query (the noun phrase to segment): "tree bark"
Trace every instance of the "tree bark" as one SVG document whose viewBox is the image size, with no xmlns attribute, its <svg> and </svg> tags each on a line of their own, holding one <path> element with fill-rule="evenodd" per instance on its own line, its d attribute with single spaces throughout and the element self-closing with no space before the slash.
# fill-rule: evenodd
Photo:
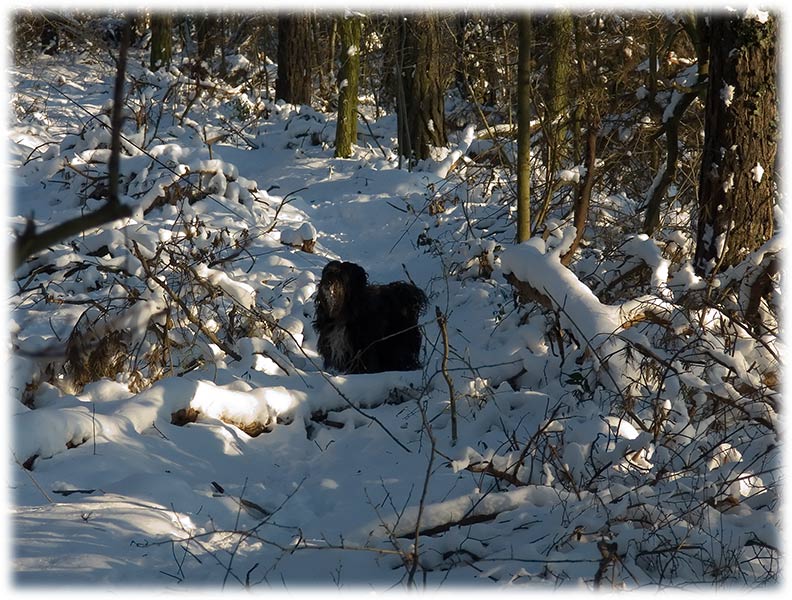
<svg viewBox="0 0 792 600">
<path fill-rule="evenodd" d="M 196 33 L 198 53 L 201 60 L 206 62 L 211 70 L 213 60 L 218 43 L 218 39 L 220 32 L 220 24 L 218 15 L 214 14 L 207 14 L 196 17 Z"/>
<path fill-rule="evenodd" d="M 162 67 L 166 68 L 170 66 L 172 55 L 172 17 L 168 14 L 155 14 L 151 16 L 151 39 L 150 62 L 150 70 L 155 71 Z"/>
<path fill-rule="evenodd" d="M 561 148 L 566 135 L 566 128 L 563 122 L 562 115 L 568 108 L 569 102 L 568 88 L 573 66 L 570 53 L 573 34 L 573 21 L 570 11 L 562 10 L 550 16 L 549 22 L 550 36 L 550 49 L 547 74 L 547 89 L 545 98 L 546 114 L 546 126 L 548 133 L 548 167 L 552 172 L 556 170 L 561 152 Z"/>
<path fill-rule="evenodd" d="M 774 207 L 776 195 L 775 168 L 778 126 L 776 69 L 777 19 L 771 15 L 766 22 L 723 15 L 710 15 L 710 74 L 705 116 L 705 137 L 699 185 L 699 202 L 697 240 L 694 261 L 695 271 L 700 275 L 710 275 L 737 263 L 771 237 L 774 230 Z"/>
<path fill-rule="evenodd" d="M 518 149 L 517 168 L 517 239 L 518 243 L 525 241 L 531 237 L 530 178 L 531 174 L 530 159 L 530 122 L 531 92 L 530 87 L 531 33 L 531 15 L 523 14 L 518 19 L 518 74 L 517 81 L 518 117 L 517 145 Z"/>
<path fill-rule="evenodd" d="M 570 55 L 574 29 L 574 22 L 570 11 L 563 10 L 550 16 L 548 23 L 550 39 L 550 49 L 547 62 L 547 86 L 544 96 L 544 110 L 543 128 L 545 140 L 544 149 L 545 176 L 544 197 L 533 227 L 534 233 L 540 228 L 550 207 L 557 186 L 556 173 L 559 167 L 566 143 L 566 134 L 570 120 L 563 113 L 569 112 L 569 88 L 573 62 Z"/>
<path fill-rule="evenodd" d="M 283 15 L 278 17 L 278 72 L 276 84 L 276 99 L 280 99 L 293 104 L 310 104 L 312 95 L 312 79 L 311 75 L 312 67 L 311 29 L 310 18 L 307 13 Z"/>
<path fill-rule="evenodd" d="M 447 145 L 444 109 L 444 76 L 441 71 L 439 58 L 440 36 L 440 21 L 437 15 L 427 13 L 414 15 L 400 19 L 398 30 L 397 67 L 399 71 L 399 91 L 397 95 L 398 141 L 400 155 L 413 161 L 430 157 L 430 147 Z"/>
<path fill-rule="evenodd" d="M 347 158 L 352 154 L 352 144 L 357 140 L 357 121 L 358 87 L 360 68 L 360 48 L 362 24 L 360 18 L 355 16 L 341 18 L 339 24 L 341 44 L 341 67 L 338 77 L 339 96 L 338 111 L 338 117 L 335 142 L 335 156 Z"/>
</svg>

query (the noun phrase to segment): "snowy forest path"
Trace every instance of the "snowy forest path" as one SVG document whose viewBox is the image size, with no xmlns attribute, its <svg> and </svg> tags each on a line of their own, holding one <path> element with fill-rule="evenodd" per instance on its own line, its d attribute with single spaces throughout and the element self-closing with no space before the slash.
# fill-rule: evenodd
<svg viewBox="0 0 792 600">
<path fill-rule="evenodd" d="M 407 174 L 386 164 L 379 170 L 363 160 L 327 158 L 327 151 L 314 151 L 315 156 L 302 156 L 295 159 L 295 150 L 266 148 L 251 152 L 223 147 L 222 154 L 225 159 L 238 165 L 247 164 L 246 174 L 255 178 L 261 187 L 277 198 L 289 195 L 291 206 L 302 211 L 318 233 L 317 255 L 326 255 L 328 259 L 339 259 L 359 263 L 369 272 L 372 282 L 384 282 L 405 278 L 403 263 L 411 275 L 421 279 L 430 277 L 429 272 L 414 275 L 412 267 L 418 268 L 423 261 L 414 260 L 424 252 L 416 247 L 415 241 L 424 228 L 420 217 L 415 217 L 424 207 L 427 184 L 436 178 L 428 173 Z"/>
</svg>

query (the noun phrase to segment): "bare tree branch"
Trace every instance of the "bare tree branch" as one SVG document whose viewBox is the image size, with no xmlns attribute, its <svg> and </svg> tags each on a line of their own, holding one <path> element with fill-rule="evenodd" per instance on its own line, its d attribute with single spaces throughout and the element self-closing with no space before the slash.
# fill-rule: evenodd
<svg viewBox="0 0 792 600">
<path fill-rule="evenodd" d="M 17 268 L 31 256 L 59 242 L 89 229 L 132 215 L 131 207 L 119 203 L 118 195 L 120 150 L 121 110 L 123 102 L 123 92 L 126 69 L 127 53 L 130 37 L 131 22 L 128 18 L 124 26 L 120 45 L 114 93 L 114 99 L 111 120 L 112 127 L 111 144 L 111 153 L 108 166 L 109 181 L 106 204 L 98 210 L 72 219 L 39 233 L 32 220 L 28 220 L 26 227 L 22 233 L 15 239 L 13 249 L 13 269 Z"/>
</svg>

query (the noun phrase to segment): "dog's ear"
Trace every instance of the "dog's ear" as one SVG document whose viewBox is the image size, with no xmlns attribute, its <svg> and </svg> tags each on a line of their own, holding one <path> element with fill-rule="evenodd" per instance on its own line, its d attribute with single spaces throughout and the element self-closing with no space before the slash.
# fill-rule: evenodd
<svg viewBox="0 0 792 600">
<path fill-rule="evenodd" d="M 326 264 L 322 271 L 322 278 L 325 278 L 326 276 L 339 275 L 342 271 L 342 263 L 336 260 L 332 260 Z"/>
<path fill-rule="evenodd" d="M 345 262 L 341 265 L 349 287 L 349 288 L 355 292 L 360 292 L 364 290 L 368 282 L 368 277 L 366 271 L 358 265 L 350 262 Z"/>
</svg>

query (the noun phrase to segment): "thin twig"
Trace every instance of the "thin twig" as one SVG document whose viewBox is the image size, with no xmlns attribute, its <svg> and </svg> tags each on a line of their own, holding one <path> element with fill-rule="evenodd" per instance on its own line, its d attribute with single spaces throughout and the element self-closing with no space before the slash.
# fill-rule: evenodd
<svg viewBox="0 0 792 600">
<path fill-rule="evenodd" d="M 456 445 L 457 441 L 457 417 L 455 393 L 452 380 L 448 372 L 447 366 L 448 364 L 449 346 L 446 317 L 442 312 L 439 306 L 436 306 L 436 318 L 443 340 L 443 354 L 441 366 L 443 375 L 448 387 L 451 413 L 451 429 L 452 445 Z"/>
<path fill-rule="evenodd" d="M 226 567 L 226 571 L 222 582 L 221 589 L 225 589 L 228 578 L 232 572 L 232 564 L 241 544 L 245 538 L 240 536 L 230 554 L 230 558 Z M 242 490 L 240 494 L 240 499 L 235 520 L 234 530 L 238 530 L 241 513 L 243 506 L 242 501 L 247 487 L 248 479 L 249 478 L 245 477 Z"/>
<path fill-rule="evenodd" d="M 15 461 L 19 466 L 27 475 L 36 488 L 39 490 L 49 503 L 54 504 L 53 500 L 39 484 L 28 469 L 25 468 L 19 460 L 15 453 L 12 452 Z"/>
<path fill-rule="evenodd" d="M 373 132 L 370 124 L 368 120 L 364 114 L 359 110 L 357 112 L 366 125 L 372 138 L 382 153 L 384 157 L 387 161 L 388 157 L 385 151 L 377 139 L 377 138 Z"/>
<path fill-rule="evenodd" d="M 418 511 L 415 522 L 414 532 L 413 551 L 410 558 L 412 559 L 408 569 L 408 585 L 412 588 L 415 584 L 415 576 L 419 563 L 419 540 L 421 533 L 421 523 L 425 507 L 429 484 L 435 457 L 437 444 L 431 425 L 428 420 L 424 407 L 419 400 L 418 407 L 420 412 L 424 430 L 429 438 L 430 444 L 429 458 L 424 477 L 422 492 L 418 507 Z"/>
<path fill-rule="evenodd" d="M 215 333 L 208 329 L 200 319 L 192 313 L 181 298 L 162 280 L 153 273 L 148 264 L 148 262 L 141 253 L 136 241 L 133 240 L 134 253 L 140 262 L 145 272 L 147 277 L 153 281 L 166 292 L 169 297 L 179 306 L 188 320 L 199 328 L 203 334 L 207 336 L 211 342 L 215 344 L 228 355 L 237 361 L 241 361 L 242 357 L 234 350 L 217 337 Z"/>
</svg>

